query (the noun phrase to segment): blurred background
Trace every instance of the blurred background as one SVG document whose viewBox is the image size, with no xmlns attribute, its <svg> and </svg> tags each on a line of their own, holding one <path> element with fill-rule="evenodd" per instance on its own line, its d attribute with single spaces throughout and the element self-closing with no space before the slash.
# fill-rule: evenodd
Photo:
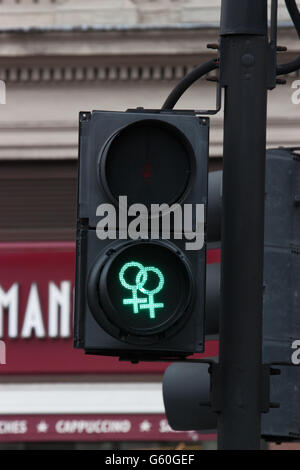
<svg viewBox="0 0 300 470">
<path fill-rule="evenodd" d="M 126 364 L 110 358 L 85 357 L 83 352 L 72 349 L 72 322 L 76 209 L 78 122 L 78 111 L 103 110 L 121 111 L 134 107 L 160 108 L 168 94 L 179 80 L 195 66 L 216 55 L 216 51 L 206 48 L 207 44 L 218 42 L 221 0 L 0 0 L 0 152 L 0 337 L 5 345 L 6 357 L 0 365 L 0 449 L 134 449 L 143 448 L 216 449 L 215 436 L 173 432 L 166 423 L 161 392 L 161 380 L 166 364 Z M 268 121 L 268 147 L 300 145 L 300 106 L 292 102 L 293 84 L 298 74 L 290 74 L 285 86 L 279 86 L 269 94 Z M 198 81 L 182 98 L 176 107 L 184 109 L 213 109 L 215 105 L 216 85 L 213 74 Z M 289 49 L 279 55 L 279 61 L 288 62 L 300 53 L 300 42 L 290 21 L 284 3 L 280 0 L 278 44 Z M 210 171 L 222 168 L 222 112 L 211 118 Z M 207 343 L 208 353 L 217 354 L 217 344 Z M 212 253 L 208 262 L 218 262 L 218 254 Z"/>
</svg>

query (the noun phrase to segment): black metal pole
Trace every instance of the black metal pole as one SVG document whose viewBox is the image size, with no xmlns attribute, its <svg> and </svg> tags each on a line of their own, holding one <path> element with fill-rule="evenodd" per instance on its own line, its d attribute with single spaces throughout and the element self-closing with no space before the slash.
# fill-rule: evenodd
<svg viewBox="0 0 300 470">
<path fill-rule="evenodd" d="M 263 255 L 264 233 L 264 204 L 266 136 L 267 74 L 268 41 L 267 32 L 267 0 L 222 0 L 220 63 L 221 84 L 225 89 L 223 197 L 222 242 L 220 343 L 220 388 L 222 396 L 218 425 L 218 449 L 260 449 L 262 336 Z"/>
</svg>

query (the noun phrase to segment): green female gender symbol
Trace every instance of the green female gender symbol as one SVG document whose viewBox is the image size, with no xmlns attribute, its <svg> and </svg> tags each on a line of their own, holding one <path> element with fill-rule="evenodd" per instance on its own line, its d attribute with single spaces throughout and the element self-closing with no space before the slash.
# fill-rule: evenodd
<svg viewBox="0 0 300 470">
<path fill-rule="evenodd" d="M 119 278 L 122 285 L 125 288 L 132 291 L 132 299 L 123 299 L 123 305 L 133 305 L 133 310 L 135 314 L 139 312 L 139 304 L 146 303 L 148 299 L 142 298 L 138 298 L 137 293 L 138 288 L 137 282 L 133 285 L 127 283 L 124 277 L 126 271 L 131 268 L 139 268 L 139 273 L 143 273 L 143 277 L 140 281 L 142 287 L 147 280 L 147 275 L 144 271 L 143 265 L 137 262 L 129 262 L 124 265 L 121 270 L 119 274 Z"/>
<path fill-rule="evenodd" d="M 145 267 L 140 263 L 133 261 L 124 265 L 120 271 L 119 276 L 120 281 L 122 286 L 127 289 L 132 291 L 132 298 L 128 299 L 123 299 L 123 305 L 133 305 L 133 311 L 135 314 L 139 312 L 139 308 L 142 309 L 149 309 L 150 318 L 155 319 L 155 308 L 164 308 L 164 303 L 154 303 L 154 295 L 158 293 L 163 288 L 164 284 L 164 277 L 162 273 L 158 268 L 152 267 Z M 148 272 L 152 272 L 156 274 L 159 280 L 157 287 L 155 289 L 149 290 L 145 289 L 144 286 L 148 279 Z M 135 285 L 131 285 L 126 281 L 124 276 L 126 271 L 131 268 L 136 268 L 139 270 L 136 276 L 136 281 Z M 138 290 L 142 293 L 148 296 L 148 304 L 146 298 L 140 298 L 136 295 Z"/>
<path fill-rule="evenodd" d="M 148 304 L 144 303 L 140 305 L 140 309 L 149 309 L 150 318 L 155 319 L 155 308 L 164 308 L 164 303 L 154 303 L 154 295 L 161 291 L 164 285 L 164 277 L 162 273 L 158 268 L 152 267 L 144 267 L 142 271 L 140 270 L 136 278 L 136 282 L 138 286 L 138 290 L 144 294 L 148 295 L 149 299 Z M 159 282 L 156 288 L 151 290 L 144 289 L 145 282 L 147 281 L 148 277 L 148 272 L 153 272 L 158 276 Z M 146 276 L 146 281 L 145 280 L 145 274 Z"/>
</svg>

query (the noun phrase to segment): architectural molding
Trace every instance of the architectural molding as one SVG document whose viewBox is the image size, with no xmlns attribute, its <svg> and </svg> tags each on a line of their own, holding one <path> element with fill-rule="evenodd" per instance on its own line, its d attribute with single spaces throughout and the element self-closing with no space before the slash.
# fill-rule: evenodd
<svg viewBox="0 0 300 470">
<path fill-rule="evenodd" d="M 37 57 L 44 59 L 54 57 L 86 57 L 90 56 L 109 57 L 133 57 L 137 56 L 150 57 L 154 56 L 159 57 L 179 55 L 183 56 L 208 54 L 212 55 L 212 51 L 207 51 L 207 44 L 218 41 L 219 32 L 217 28 L 179 28 L 163 28 L 130 30 L 124 29 L 105 30 L 85 29 L 67 30 L 10 32 L 4 31 L 0 34 L 1 39 L 0 60 L 5 59 Z M 287 47 L 289 52 L 293 54 L 299 53 L 300 47 L 298 38 L 293 28 L 279 28 L 279 44 Z"/>
<path fill-rule="evenodd" d="M 203 29 L 183 29 L 124 31 L 79 31 L 15 33 L 2 33 L 1 37 L 0 60 L 0 79 L 9 82 L 42 82 L 124 80 L 180 80 L 190 69 L 216 55 L 215 51 L 206 49 L 208 43 L 217 41 L 218 31 L 214 29 Z M 280 32 L 279 44 L 288 47 L 288 52 L 278 54 L 278 62 L 287 62 L 294 59 L 296 55 L 300 53 L 300 43 L 293 30 L 284 27 Z"/>
<path fill-rule="evenodd" d="M 187 73 L 193 69 L 196 65 L 187 62 L 182 64 L 171 63 L 167 64 L 138 64 L 119 65 L 115 64 L 91 65 L 62 65 L 44 66 L 37 64 L 29 66 L 21 65 L 19 67 L 15 65 L 9 66 L 0 66 L 0 79 L 8 83 L 32 83 L 43 82 L 47 83 L 52 82 L 80 82 L 84 81 L 88 82 L 101 81 L 148 81 L 181 80 Z M 216 74 L 212 73 L 208 76 L 213 76 Z"/>
<path fill-rule="evenodd" d="M 53 62 L 43 62 L 43 60 L 32 60 L 28 63 L 20 62 L 8 63 L 0 60 L 0 79 L 7 83 L 30 83 L 34 85 L 36 83 L 68 83 L 72 82 L 133 81 L 179 81 L 188 73 L 201 63 L 208 59 L 208 57 L 196 57 L 192 56 L 187 58 L 178 57 L 174 59 L 170 58 L 166 59 L 164 64 L 159 58 L 154 57 L 150 60 L 146 60 L 142 58 L 138 58 L 134 61 L 128 59 L 127 63 L 123 60 L 106 61 L 104 57 L 88 61 L 82 60 L 78 60 L 76 64 L 71 58 L 65 58 L 65 60 L 53 60 Z M 292 80 L 300 76 L 299 71 L 291 74 L 285 78 Z M 206 75 L 206 77 L 216 77 L 218 72 L 214 71 Z M 292 60 L 294 56 L 285 54 L 285 62 Z"/>
<path fill-rule="evenodd" d="M 82 56 L 120 57 L 151 56 L 166 56 L 199 54 L 208 52 L 206 46 L 208 42 L 216 42 L 218 38 L 218 32 L 214 29 L 169 29 L 165 30 L 155 29 L 156 30 L 120 31 L 97 31 L 93 30 L 73 31 L 15 32 L 2 32 L 1 39 L 0 58 L 25 58 L 36 56 L 42 58 L 71 56 L 75 57 Z"/>
<path fill-rule="evenodd" d="M 0 77 L 7 85 L 7 105 L 0 105 L 0 160 L 31 160 L 76 159 L 78 143 L 78 111 L 90 109 L 122 110 L 139 106 L 147 108 L 160 107 L 168 94 L 178 81 L 195 66 L 216 55 L 215 51 L 208 50 L 206 44 L 218 41 L 218 28 L 212 26 L 217 24 L 220 0 L 87 0 L 18 0 L 1 0 L 0 4 L 1 24 Z M 293 105 L 291 101 L 291 83 L 299 74 L 290 74 L 287 87 L 279 87 L 271 94 L 268 127 L 268 146 L 289 145 L 299 145 L 299 117 L 300 105 Z M 206 82 L 204 78 L 187 92 L 178 104 L 178 108 L 191 109 L 209 109 L 215 105 L 214 84 Z M 288 53 L 277 54 L 279 62 L 288 62 L 300 53 L 300 43 L 294 30 L 289 27 L 279 29 L 279 44 L 288 47 Z M 210 157 L 222 157 L 222 112 L 211 119 L 211 134 Z"/>
<path fill-rule="evenodd" d="M 219 23 L 221 0 L 100 0 L 1 0 L 0 9 L 2 28 L 30 27 L 42 26 L 40 27 L 91 25 L 116 25 L 125 24 L 129 25 L 148 24 L 162 25 L 180 23 Z M 282 22 L 289 19 L 283 0 L 279 0 L 279 17 Z"/>
</svg>

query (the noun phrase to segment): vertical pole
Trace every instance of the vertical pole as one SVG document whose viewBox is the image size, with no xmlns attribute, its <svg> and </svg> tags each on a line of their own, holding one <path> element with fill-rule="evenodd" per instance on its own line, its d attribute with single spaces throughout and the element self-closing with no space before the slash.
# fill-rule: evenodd
<svg viewBox="0 0 300 470">
<path fill-rule="evenodd" d="M 265 180 L 268 39 L 267 22 L 267 0 L 222 0 L 220 80 L 225 92 L 223 175 L 222 262 L 220 338 L 220 387 L 222 396 L 221 409 L 218 421 L 218 449 L 260 449 L 262 337 L 263 256 L 264 236 L 264 202 Z"/>
</svg>

